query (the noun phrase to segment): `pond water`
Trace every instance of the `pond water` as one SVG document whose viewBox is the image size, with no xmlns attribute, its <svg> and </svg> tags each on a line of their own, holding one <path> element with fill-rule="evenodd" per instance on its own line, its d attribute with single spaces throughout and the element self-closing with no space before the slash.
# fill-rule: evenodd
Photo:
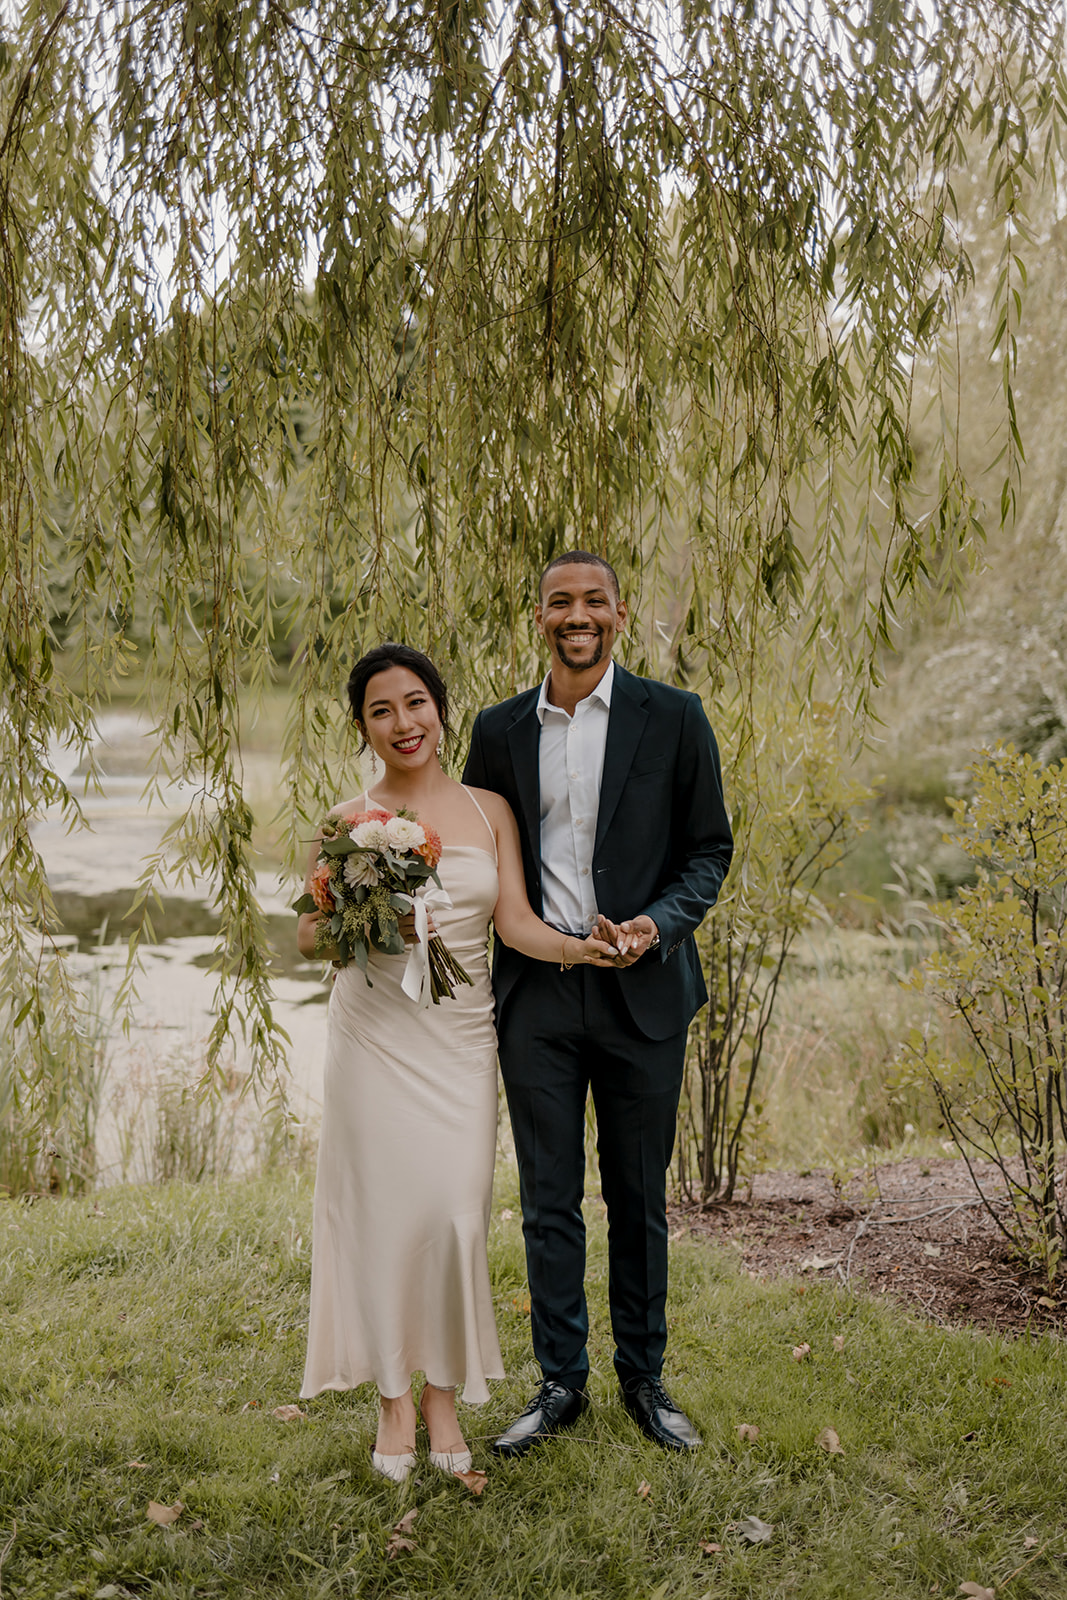
<svg viewBox="0 0 1067 1600">
<path fill-rule="evenodd" d="M 136 997 L 126 1023 L 115 1012 L 115 998 L 125 973 L 126 945 L 135 922 L 128 915 L 143 864 L 158 847 L 166 826 L 185 808 L 181 788 L 166 784 L 144 799 L 156 755 L 148 724 L 132 711 L 113 711 L 99 716 L 96 752 L 102 773 L 102 790 L 88 788 L 71 755 L 58 751 L 55 765 L 82 804 L 87 826 L 69 834 L 57 813 L 45 813 L 34 827 L 34 840 L 45 861 L 73 971 L 107 1024 L 109 1069 L 101 1101 L 100 1143 L 104 1177 L 143 1177 L 129 1153 L 131 1106 L 140 1106 L 148 1121 L 157 1095 L 195 1082 L 203 1069 L 208 1036 L 214 1019 L 216 979 L 211 969 L 218 920 L 211 908 L 212 884 L 179 882 L 164 874 L 159 880 L 161 903 L 151 908 L 154 943 L 142 945 Z M 295 917 L 289 906 L 299 890 L 267 872 L 258 879 L 274 974 L 275 1016 L 290 1037 L 286 1089 L 295 1117 L 311 1131 L 319 1119 L 328 989 L 321 964 L 302 961 L 295 948 Z M 263 1114 L 249 1095 L 240 1107 L 234 1103 L 238 1146 L 248 1155 Z M 233 1083 L 241 1083 L 249 1070 L 248 1051 L 235 1039 L 229 1064 Z"/>
</svg>

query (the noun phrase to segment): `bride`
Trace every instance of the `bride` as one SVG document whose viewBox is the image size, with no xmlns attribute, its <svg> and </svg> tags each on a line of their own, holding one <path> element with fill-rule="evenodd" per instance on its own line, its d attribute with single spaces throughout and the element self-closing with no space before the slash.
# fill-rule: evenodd
<svg viewBox="0 0 1067 1600">
<path fill-rule="evenodd" d="M 488 1399 L 487 1379 L 504 1377 L 492 1306 L 486 1250 L 497 1127 L 496 1041 L 486 952 L 489 921 L 500 939 L 529 956 L 554 963 L 610 965 L 616 950 L 598 939 L 565 936 L 536 917 L 526 898 L 517 826 L 507 803 L 491 792 L 465 787 L 444 773 L 437 750 L 448 733 L 447 691 L 428 657 L 403 644 L 383 643 L 355 662 L 347 686 L 353 721 L 385 772 L 372 789 L 330 813 L 350 815 L 370 806 L 393 812 L 403 807 L 439 833 L 443 846 L 438 872 L 453 906 L 434 912 L 435 926 L 473 982 L 455 987 L 455 998 L 419 1010 L 400 988 L 407 957 L 371 953 L 367 976 L 353 963 L 337 972 L 329 1004 L 323 1114 L 314 1205 L 310 1324 L 302 1397 L 375 1381 L 381 1398 L 372 1466 L 384 1476 L 402 1483 L 415 1463 L 416 1416 L 411 1373 L 426 1374 L 418 1408 L 428 1431 L 431 1463 L 445 1472 L 467 1471 L 472 1461 L 455 1410 L 455 1388 L 462 1382 L 467 1403 Z M 317 912 L 300 916 L 297 944 L 305 957 L 332 953 L 316 946 Z M 415 940 L 413 917 L 400 920 L 405 939 Z M 317 841 L 308 862 L 307 889 L 318 854 Z"/>
</svg>

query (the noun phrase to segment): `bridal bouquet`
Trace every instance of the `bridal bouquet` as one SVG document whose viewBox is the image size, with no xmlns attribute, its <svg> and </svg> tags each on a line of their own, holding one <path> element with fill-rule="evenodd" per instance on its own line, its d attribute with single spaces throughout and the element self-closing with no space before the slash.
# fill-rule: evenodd
<svg viewBox="0 0 1067 1600">
<path fill-rule="evenodd" d="M 316 934 L 316 948 L 338 947 L 342 967 L 354 961 L 366 975 L 371 947 L 385 954 L 403 954 L 406 946 L 398 927 L 398 913 L 414 911 L 418 941 L 411 949 L 403 990 L 419 1003 L 439 1003 L 442 998 L 454 998 L 454 984 L 472 981 L 437 934 L 428 932 L 428 907 L 451 905 L 436 870 L 441 856 L 441 841 L 436 832 L 403 809 L 394 814 L 379 808 L 343 816 L 331 816 L 323 823 L 320 850 L 311 878 L 310 893 L 304 893 L 292 908 L 298 913 L 321 912 Z M 431 878 L 438 888 L 422 896 L 417 893 Z"/>
</svg>

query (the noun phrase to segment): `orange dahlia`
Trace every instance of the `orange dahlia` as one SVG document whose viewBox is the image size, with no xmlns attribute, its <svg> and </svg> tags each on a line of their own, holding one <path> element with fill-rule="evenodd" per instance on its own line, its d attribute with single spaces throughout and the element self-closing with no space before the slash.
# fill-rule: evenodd
<svg viewBox="0 0 1067 1600">
<path fill-rule="evenodd" d="M 310 892 L 319 910 L 325 914 L 332 914 L 335 909 L 335 901 L 330 884 L 330 869 L 328 861 L 320 861 L 312 871 L 310 882 Z"/>
<path fill-rule="evenodd" d="M 425 836 L 425 844 L 415 848 L 413 853 L 420 855 L 425 862 L 432 868 L 436 868 L 439 862 L 442 850 L 442 842 L 438 832 L 425 823 L 421 823 Z"/>
</svg>

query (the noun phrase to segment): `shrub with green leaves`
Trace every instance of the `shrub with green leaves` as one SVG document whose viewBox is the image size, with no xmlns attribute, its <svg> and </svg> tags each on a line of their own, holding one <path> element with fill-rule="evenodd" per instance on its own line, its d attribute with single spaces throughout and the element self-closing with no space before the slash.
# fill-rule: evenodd
<svg viewBox="0 0 1067 1600">
<path fill-rule="evenodd" d="M 978 881 L 936 909 L 945 940 L 943 948 L 928 957 L 908 980 L 962 1019 L 971 1048 L 966 1055 L 946 1056 L 928 1036 L 912 1034 L 906 1055 L 931 1084 L 946 1125 L 959 1143 L 973 1175 L 973 1156 L 993 1161 L 1003 1176 L 1011 1204 L 1005 1211 L 979 1182 L 979 1190 L 998 1225 L 1015 1248 L 1039 1263 L 1052 1280 L 1067 1240 L 1067 822 L 1067 760 L 1047 769 L 1010 747 L 999 746 L 973 764 L 974 798 L 951 802 L 955 824 L 951 837 L 975 863 Z"/>
<path fill-rule="evenodd" d="M 840 756 L 840 731 L 833 708 L 824 702 L 801 704 L 785 699 L 763 707 L 761 743 L 774 746 L 779 762 L 757 782 L 754 767 L 760 751 L 751 747 L 739 752 L 731 775 L 734 831 L 744 842 L 716 907 L 698 932 L 698 943 L 711 997 L 691 1028 L 678 1126 L 678 1178 L 682 1190 L 692 1199 L 729 1201 L 733 1196 L 746 1145 L 758 1132 L 761 1111 L 758 1080 L 767 1036 L 787 956 L 800 933 L 825 911 L 814 892 L 825 873 L 839 862 L 864 827 L 856 809 L 870 794 L 846 773 Z"/>
</svg>

